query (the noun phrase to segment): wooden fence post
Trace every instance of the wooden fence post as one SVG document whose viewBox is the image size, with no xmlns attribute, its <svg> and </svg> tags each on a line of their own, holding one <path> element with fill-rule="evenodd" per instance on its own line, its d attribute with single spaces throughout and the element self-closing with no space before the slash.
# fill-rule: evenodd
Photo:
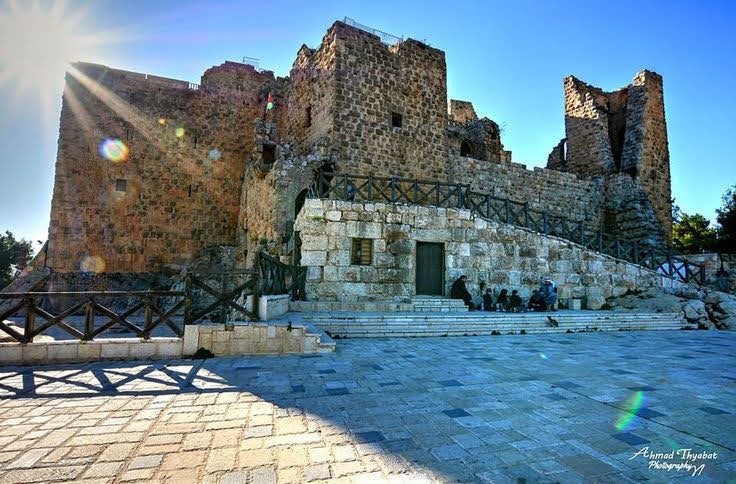
<svg viewBox="0 0 736 484">
<path fill-rule="evenodd" d="M 33 340 L 33 332 L 35 329 L 35 314 L 34 310 L 35 306 L 35 302 L 33 297 L 30 297 L 25 300 L 26 313 L 25 318 L 25 328 L 24 335 L 28 343 L 31 343 Z"/>
<path fill-rule="evenodd" d="M 84 340 L 88 341 L 93 339 L 94 328 L 95 318 L 95 304 L 92 298 L 90 298 L 87 303 L 85 307 L 85 321 Z"/>
<path fill-rule="evenodd" d="M 227 312 L 228 306 L 224 298 L 220 302 L 220 320 L 221 324 L 226 324 L 228 319 Z M 225 273 L 220 273 L 221 297 L 228 293 L 227 292 L 226 277 Z"/>
<path fill-rule="evenodd" d="M 144 326 L 143 339 L 147 340 L 150 339 L 151 333 L 151 327 L 153 323 L 153 314 L 151 298 L 148 296 L 144 296 L 144 306 L 145 310 L 144 321 Z"/>
<path fill-rule="evenodd" d="M 185 286 L 184 290 L 185 292 L 184 299 L 185 297 L 184 306 L 184 325 L 192 324 L 191 317 L 192 303 L 192 299 L 191 295 L 192 291 L 192 279 L 191 273 L 187 271 L 185 278 Z"/>
</svg>

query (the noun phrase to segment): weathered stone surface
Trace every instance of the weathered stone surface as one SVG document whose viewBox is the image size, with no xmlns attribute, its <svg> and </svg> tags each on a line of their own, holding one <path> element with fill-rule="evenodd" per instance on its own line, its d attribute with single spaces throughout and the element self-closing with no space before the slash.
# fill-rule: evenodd
<svg viewBox="0 0 736 484">
<path fill-rule="evenodd" d="M 411 212 L 415 222 L 403 224 L 399 233 L 390 225 L 374 222 L 370 225 L 372 233 L 392 239 L 374 239 L 372 266 L 351 265 L 351 238 L 367 232 L 333 229 L 332 225 L 344 225 L 340 222 L 312 223 L 304 213 L 299 215 L 295 224 L 303 240 L 302 265 L 308 266 L 307 295 L 309 300 L 352 302 L 370 300 L 392 300 L 397 297 L 408 297 L 415 294 L 416 271 L 415 262 L 416 240 L 444 243 L 445 259 L 444 277 L 447 287 L 462 273 L 470 278 L 469 289 L 477 295 L 481 280 L 497 293 L 501 288 L 518 289 L 522 297 L 527 298 L 533 289 L 538 287 L 543 276 L 551 274 L 558 286 L 559 299 L 585 298 L 589 309 L 601 309 L 607 298 L 634 290 L 661 286 L 661 277 L 652 271 L 593 252 L 560 239 L 541 235 L 502 224 L 485 222 L 486 229 L 477 230 L 477 220 L 466 210 L 447 209 L 440 212 L 430 207 L 409 207 L 386 204 L 371 204 L 378 219 L 387 221 L 393 215 Z M 347 219 L 349 214 L 360 213 L 366 209 L 357 203 L 310 200 L 306 206 L 312 212 L 341 211 L 340 221 Z M 325 251 L 303 249 L 324 244 L 325 236 L 330 249 L 325 257 Z"/>
<path fill-rule="evenodd" d="M 288 77 L 280 78 L 249 65 L 230 62 L 206 70 L 199 85 L 85 63 L 74 64 L 78 74 L 68 76 L 63 101 L 46 265 L 56 273 L 141 273 L 183 268 L 208 246 L 234 246 L 236 264 L 246 266 L 261 249 L 283 257 L 293 249 L 292 224 L 300 210 L 306 214 L 305 226 L 346 231 L 353 237 L 381 238 L 379 224 L 411 225 L 416 236 L 466 243 L 487 240 L 485 221 L 466 224 L 470 214 L 460 211 L 450 223 L 440 223 L 444 209 L 432 209 L 427 215 L 409 209 L 381 216 L 368 204 L 346 212 L 329 207 L 314 213 L 304 200 L 318 173 L 332 173 L 312 196 L 356 196 L 340 174 L 406 177 L 458 184 L 458 194 L 468 185 L 472 190 L 519 201 L 529 209 L 588 222 L 589 228 L 658 239 L 669 237 L 669 172 L 661 77 L 649 71 L 640 72 L 626 91 L 608 94 L 569 78 L 565 81 L 569 152 L 568 172 L 537 168 L 511 163 L 511 155 L 503 146 L 498 123 L 477 116 L 470 102 L 454 100 L 447 104 L 447 72 L 444 52 L 412 38 L 387 46 L 378 35 L 335 21 L 317 48 L 300 47 Z M 126 159 L 112 161 L 99 155 L 102 136 L 119 139 L 129 150 Z M 562 274 L 583 270 L 570 257 L 558 256 L 534 268 Z M 308 265 L 345 262 L 320 240 L 314 239 L 306 251 L 328 251 Z M 482 246 L 463 246 L 457 257 L 479 257 Z M 547 257 L 543 247 L 521 249 L 520 257 Z M 512 256 L 515 245 L 498 234 L 506 256 Z M 425 205 L 435 204 L 435 193 L 423 193 Z M 625 144 L 617 132 L 623 118 L 626 128 Z M 507 269 L 515 265 L 506 259 L 494 269 Z M 514 205 L 512 218 L 520 216 L 520 205 Z M 508 209 L 496 200 L 495 211 Z M 275 108 L 264 110 L 268 98 Z M 365 186 L 357 199 L 367 196 Z"/>
</svg>

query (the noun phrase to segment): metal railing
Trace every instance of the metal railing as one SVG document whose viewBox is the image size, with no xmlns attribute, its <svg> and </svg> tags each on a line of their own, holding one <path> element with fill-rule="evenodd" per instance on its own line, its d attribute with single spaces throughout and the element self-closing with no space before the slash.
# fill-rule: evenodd
<svg viewBox="0 0 736 484">
<path fill-rule="evenodd" d="M 673 278 L 686 282 L 705 283 L 704 267 L 674 253 L 668 248 L 658 250 L 635 240 L 630 240 L 588 228 L 583 220 L 574 220 L 547 212 L 533 209 L 526 203 L 474 191 L 466 184 L 456 184 L 391 177 L 328 173 L 320 172 L 309 190 L 309 196 L 313 198 L 328 198 L 351 201 L 398 203 L 470 210 L 473 214 L 485 219 L 514 225 L 547 235 L 563 238 L 595 251 L 635 263 Z"/>
<path fill-rule="evenodd" d="M 348 17 L 344 17 L 343 23 L 356 28 L 372 34 L 378 36 L 383 43 L 391 46 L 404 41 L 403 37 L 399 37 L 382 31 L 377 29 L 372 28 L 357 22 L 353 19 Z"/>
</svg>

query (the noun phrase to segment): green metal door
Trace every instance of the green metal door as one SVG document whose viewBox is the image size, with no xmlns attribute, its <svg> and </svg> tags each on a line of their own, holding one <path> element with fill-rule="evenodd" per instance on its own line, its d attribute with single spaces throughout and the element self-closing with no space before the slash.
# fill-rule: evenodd
<svg viewBox="0 0 736 484">
<path fill-rule="evenodd" d="M 437 243 L 417 242 L 416 251 L 416 293 L 419 295 L 443 295 L 444 283 L 444 248 L 442 243 Z"/>
</svg>

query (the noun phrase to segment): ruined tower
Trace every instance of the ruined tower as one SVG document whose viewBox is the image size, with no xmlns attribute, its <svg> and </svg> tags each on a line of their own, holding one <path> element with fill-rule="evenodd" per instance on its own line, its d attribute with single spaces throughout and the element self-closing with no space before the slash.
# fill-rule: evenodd
<svg viewBox="0 0 736 484">
<path fill-rule="evenodd" d="M 654 72 L 645 70 L 638 73 L 630 85 L 612 92 L 606 92 L 570 76 L 564 80 L 566 137 L 550 154 L 547 167 L 570 172 L 595 183 L 605 195 L 603 200 L 601 226 L 603 230 L 615 233 L 653 245 L 658 245 L 671 239 L 671 195 L 668 145 L 663 96 L 662 76 Z"/>
</svg>

